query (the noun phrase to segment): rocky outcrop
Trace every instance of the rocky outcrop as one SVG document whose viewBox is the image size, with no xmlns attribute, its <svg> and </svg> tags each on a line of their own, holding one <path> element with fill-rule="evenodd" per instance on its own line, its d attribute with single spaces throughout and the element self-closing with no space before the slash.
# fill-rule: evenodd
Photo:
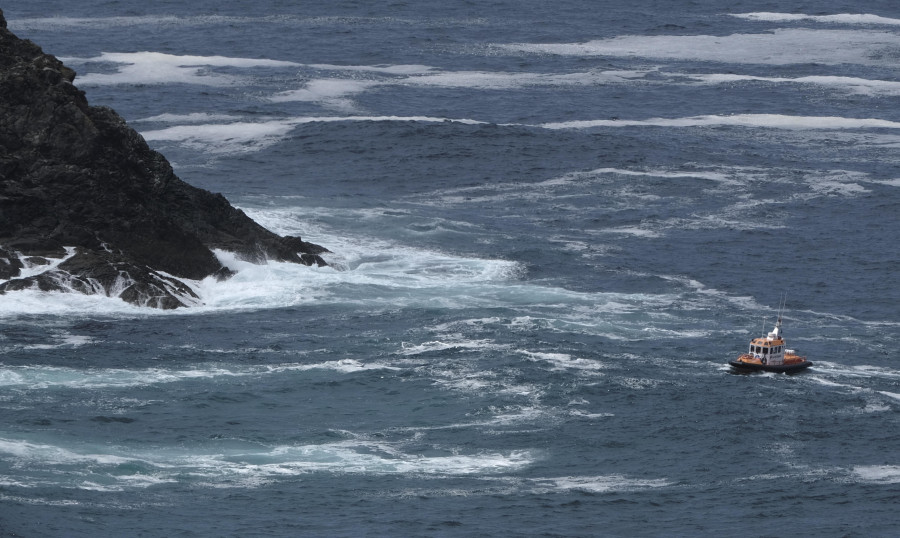
<svg viewBox="0 0 900 538">
<path fill-rule="evenodd" d="M 199 301 L 188 286 L 179 279 L 201 279 L 211 275 L 230 276 L 211 249 L 228 250 L 249 261 L 262 262 L 269 259 L 312 265 L 327 265 L 319 255 L 327 249 L 292 236 L 281 237 L 257 224 L 221 196 L 192 186 L 177 178 L 164 156 L 150 149 L 144 139 L 110 108 L 89 106 L 84 94 L 74 84 L 75 72 L 33 43 L 9 32 L 0 10 L 0 293 L 28 288 L 108 294 L 136 304 L 162 308 L 185 306 Z"/>
</svg>

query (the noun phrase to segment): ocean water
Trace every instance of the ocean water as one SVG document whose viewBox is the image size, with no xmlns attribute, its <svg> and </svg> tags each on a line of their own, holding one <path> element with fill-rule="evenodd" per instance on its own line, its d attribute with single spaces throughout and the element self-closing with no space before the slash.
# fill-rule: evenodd
<svg viewBox="0 0 900 538">
<path fill-rule="evenodd" d="M 651 1 L 327 2 L 179 2 L 7 0 L 1 4 L 11 29 L 73 66 L 91 104 L 112 106 L 192 184 L 220 193 L 266 227 L 327 246 L 331 267 L 313 268 L 277 263 L 257 266 L 217 253 L 238 275 L 226 282 L 193 282 L 204 304 L 172 312 L 139 309 L 109 297 L 21 292 L 0 296 L 0 534 L 11 536 L 721 536 L 891 536 L 897 533 L 900 492 L 900 246 L 900 7 L 894 2 Z M 787 344 L 816 363 L 801 375 L 735 374 L 726 365 L 753 337 L 771 329 L 783 294 Z"/>
</svg>

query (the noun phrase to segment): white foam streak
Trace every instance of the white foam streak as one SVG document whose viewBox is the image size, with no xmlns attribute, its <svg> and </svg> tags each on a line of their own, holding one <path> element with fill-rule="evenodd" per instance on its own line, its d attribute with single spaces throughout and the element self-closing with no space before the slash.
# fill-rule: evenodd
<svg viewBox="0 0 900 538">
<path fill-rule="evenodd" d="M 372 87 L 379 85 L 376 81 L 369 81 L 338 79 L 320 79 L 310 81 L 303 88 L 278 93 L 269 98 L 272 103 L 295 102 L 312 102 L 321 104 L 327 107 L 342 111 L 351 112 L 356 108 L 353 102 L 349 97 L 363 92 Z"/>
<path fill-rule="evenodd" d="M 654 169 L 642 170 L 611 168 L 599 168 L 586 173 L 587 174 L 613 174 L 627 176 L 656 177 L 679 179 L 704 179 L 718 182 L 729 183 L 734 182 L 725 172 L 700 170 L 692 171 L 676 171 L 661 169 Z"/>
<path fill-rule="evenodd" d="M 190 370 L 170 370 L 157 368 L 137 369 L 78 369 L 63 367 L 39 366 L 0 366 L 0 386 L 33 390 L 53 388 L 75 388 L 82 389 L 117 388 L 177 382 L 189 379 L 209 378 L 238 375 L 233 371 L 212 367 L 207 367 Z"/>
<path fill-rule="evenodd" d="M 895 484 L 900 483 L 900 466 L 892 465 L 869 465 L 865 466 L 857 466 L 852 469 L 853 473 L 862 481 L 880 484 Z"/>
<path fill-rule="evenodd" d="M 900 380 L 900 371 L 890 368 L 865 365 L 857 365 L 849 366 L 842 364 L 829 361 L 819 360 L 815 362 L 817 371 L 833 376 L 837 376 L 857 378 L 873 378 L 893 380 Z"/>
<path fill-rule="evenodd" d="M 871 118 L 854 118 L 823 116 L 798 116 L 775 114 L 737 114 L 735 115 L 707 115 L 678 118 L 652 118 L 644 120 L 581 120 L 564 122 L 546 123 L 540 126 L 549 129 L 583 129 L 601 127 L 712 127 L 721 126 L 754 127 L 797 130 L 830 130 L 883 128 L 888 129 L 900 129 L 900 122 Z"/>
<path fill-rule="evenodd" d="M 320 70 L 331 71 L 344 71 L 356 73 L 373 73 L 393 75 L 415 75 L 424 74 L 435 70 L 436 68 L 424 65 L 378 65 L 374 66 L 360 65 L 345 65 L 323 64 L 308 64 L 307 67 Z"/>
<path fill-rule="evenodd" d="M 401 342 L 401 354 L 409 356 L 438 351 L 443 351 L 452 349 L 459 350 L 471 350 L 478 351 L 488 349 L 498 349 L 504 347 L 493 344 L 489 339 L 471 341 L 465 340 L 433 341 L 426 342 L 419 344 L 414 344 L 406 342 Z"/>
<path fill-rule="evenodd" d="M 538 489 L 546 488 L 552 491 L 580 491 L 594 493 L 605 493 L 613 491 L 627 491 L 665 487 L 671 484 L 667 479 L 638 479 L 630 478 L 620 475 L 608 475 L 606 476 L 589 476 L 565 477 L 542 479 L 534 479 L 535 485 Z"/>
<path fill-rule="evenodd" d="M 39 343 L 24 346 L 24 349 L 44 349 L 73 348 L 83 346 L 91 343 L 94 341 L 91 337 L 80 335 L 76 335 L 65 332 L 53 333 L 47 335 L 49 342 Z M 3 378 L 4 373 L 0 369 L 0 386 L 4 385 Z"/>
<path fill-rule="evenodd" d="M 147 141 L 176 143 L 199 152 L 215 155 L 227 155 L 256 152 L 288 139 L 298 127 L 306 124 L 344 122 L 372 122 L 453 123 L 469 125 L 488 125 L 492 123 L 474 119 L 421 116 L 315 116 L 218 123 L 199 123 L 203 116 L 189 116 L 179 125 L 153 130 L 148 130 L 141 133 Z M 736 114 L 732 115 L 707 115 L 678 118 L 653 118 L 636 120 L 614 119 L 578 120 L 546 123 L 538 125 L 508 124 L 503 126 L 537 127 L 551 130 L 636 127 L 687 128 L 700 127 L 739 127 L 810 131 L 858 130 L 871 129 L 899 129 L 900 122 L 871 118 L 853 118 L 829 116 L 801 116 L 774 114 Z M 352 106 L 337 100 L 332 102 L 335 107 Z M 177 120 L 175 116 L 161 116 L 158 121 Z M 686 173 L 681 176 L 705 177 L 699 174 Z M 721 180 L 711 176 L 707 179 Z M 311 101 L 318 98 L 310 95 Z M 149 118 L 141 121 L 157 120 Z"/>
<path fill-rule="evenodd" d="M 358 360 L 352 359 L 343 359 L 335 361 L 327 361 L 322 363 L 306 364 L 285 364 L 265 367 L 265 371 L 272 373 L 277 373 L 291 371 L 332 370 L 342 373 L 352 373 L 375 370 L 401 370 L 401 368 L 385 365 L 381 363 L 364 363 Z"/>
<path fill-rule="evenodd" d="M 514 497 L 524 495 L 543 495 L 568 494 L 574 491 L 592 494 L 601 494 L 619 492 L 634 492 L 671 486 L 672 482 L 665 479 L 644 479 L 632 478 L 622 475 L 598 475 L 594 476 L 572 476 L 537 478 L 499 477 L 483 477 L 477 487 L 428 489 L 422 488 L 405 490 L 397 495 L 401 497 L 435 497 L 462 496 L 466 497 L 491 496 Z"/>
<path fill-rule="evenodd" d="M 851 196 L 870 192 L 871 191 L 855 181 L 867 181 L 867 176 L 863 174 L 850 172 L 837 172 L 808 178 L 806 182 L 813 193 L 821 194 Z"/>
<path fill-rule="evenodd" d="M 466 88 L 488 90 L 504 90 L 542 86 L 546 87 L 589 86 L 626 82 L 638 78 L 643 78 L 649 71 L 589 71 L 581 72 L 558 74 L 491 72 L 444 72 L 406 78 L 401 81 L 405 85 L 450 88 Z"/>
<path fill-rule="evenodd" d="M 54 30 L 74 28 L 99 29 L 122 27 L 151 26 L 155 29 L 161 27 L 194 27 L 215 26 L 278 25 L 293 28 L 320 28 L 324 26 L 341 27 L 364 25 L 399 26 L 420 25 L 423 19 L 408 19 L 392 17 L 336 16 L 312 16 L 308 17 L 280 14 L 275 15 L 259 16 L 198 15 L 194 16 L 159 15 L 96 17 L 89 18 L 56 16 L 50 17 L 14 19 L 8 22 L 11 29 Z M 467 27 L 483 24 L 483 19 L 473 18 L 451 19 L 428 19 L 429 23 L 440 26 L 449 25 L 463 25 Z"/>
<path fill-rule="evenodd" d="M 884 391 L 878 391 L 878 393 L 893 399 L 896 400 L 900 401 L 900 394 Z"/>
<path fill-rule="evenodd" d="M 740 82 L 763 82 L 777 84 L 790 84 L 813 85 L 845 91 L 853 94 L 875 96 L 893 96 L 900 95 L 900 82 L 894 81 L 865 79 L 856 77 L 834 76 L 805 76 L 792 78 L 782 77 L 769 77 L 734 74 L 681 74 L 672 76 L 681 77 L 700 82 L 704 84 L 724 84 Z"/>
<path fill-rule="evenodd" d="M 159 15 L 151 16 L 130 16 L 85 18 L 75 17 L 48 17 L 15 19 L 9 22 L 10 27 L 14 28 L 38 30 L 53 30 L 69 28 L 100 29 L 115 27 L 128 27 L 148 25 L 159 26 L 175 26 L 232 24 L 242 22 L 247 22 L 252 19 L 209 15 L 201 17 L 184 17 Z"/>
<path fill-rule="evenodd" d="M 56 507 L 61 506 L 77 506 L 83 504 L 77 500 L 67 499 L 61 500 L 20 496 L 15 496 L 3 494 L 0 494 L 0 501 L 7 501 L 11 503 L 39 505 L 44 506 L 52 506 Z M 26 487 L 19 483 L 8 483 L 0 480 L 0 485 L 12 485 L 18 487 Z"/>
<path fill-rule="evenodd" d="M 198 112 L 199 113 L 179 114 L 166 113 L 150 117 L 133 120 L 134 123 L 149 122 L 196 124 L 200 124 L 212 122 L 240 121 L 242 117 L 233 115 Z"/>
<path fill-rule="evenodd" d="M 104 52 L 99 57 L 85 58 L 60 58 L 69 65 L 76 65 L 95 62 L 117 64 L 116 73 L 90 73 L 77 77 L 76 84 L 80 86 L 92 86 L 126 84 L 162 84 L 179 83 L 212 86 L 227 86 L 240 81 L 238 77 L 211 72 L 208 68 L 215 67 L 249 68 L 260 67 L 295 67 L 300 65 L 292 62 L 264 59 L 232 58 L 221 56 L 207 56 L 175 55 L 156 52 L 112 53 Z"/>
<path fill-rule="evenodd" d="M 551 370 L 559 371 L 572 370 L 577 370 L 595 372 L 602 370 L 605 366 L 599 361 L 574 357 L 565 353 L 541 352 L 532 352 L 523 350 L 519 352 L 531 360 L 538 362 L 545 362 L 551 364 Z"/>
<path fill-rule="evenodd" d="M 181 370 L 158 368 L 130 369 L 83 369 L 48 366 L 8 366 L 0 363 L 0 386 L 9 389 L 39 390 L 65 388 L 86 389 L 122 388 L 174 383 L 198 379 L 211 379 L 259 377 L 287 372 L 304 372 L 318 370 L 329 370 L 344 374 L 373 370 L 396 370 L 400 369 L 381 363 L 365 363 L 356 359 L 347 358 L 316 363 L 287 363 L 238 368 L 226 366 L 203 365 Z"/>
<path fill-rule="evenodd" d="M 533 463 L 536 457 L 528 450 L 427 456 L 404 452 L 401 444 L 352 440 L 321 444 L 265 446 L 241 442 L 236 444 L 245 446 L 222 446 L 212 451 L 180 447 L 165 447 L 148 450 L 117 446 L 65 448 L 51 444 L 15 439 L 0 439 L 0 455 L 20 466 L 59 471 L 54 475 L 67 482 L 52 484 L 45 477 L 35 478 L 44 484 L 100 491 L 120 491 L 127 488 L 145 488 L 159 483 L 176 482 L 200 483 L 215 487 L 254 487 L 282 477 L 316 473 L 387 475 L 394 474 L 436 476 L 454 476 L 499 474 L 517 471 Z M 129 466 L 136 468 L 131 474 L 124 470 Z"/>
<path fill-rule="evenodd" d="M 238 122 L 178 125 L 161 129 L 140 132 L 145 140 L 153 142 L 174 142 L 196 151 L 219 155 L 226 155 L 256 152 L 287 139 L 298 126 L 316 123 L 355 122 L 405 122 L 436 123 L 456 123 L 474 125 L 488 124 L 484 122 L 470 119 L 458 119 L 424 116 L 311 116 L 249 122 Z"/>
<path fill-rule="evenodd" d="M 569 194 L 573 190 L 583 190 L 597 184 L 607 184 L 617 176 L 660 178 L 679 180 L 708 180 L 723 184 L 736 185 L 741 183 L 740 177 L 747 175 L 746 169 L 676 171 L 663 169 L 641 169 L 599 168 L 590 171 L 569 173 L 546 180 L 533 183 L 514 182 L 494 183 L 489 188 L 484 186 L 454 188 L 434 191 L 415 197 L 416 202 L 425 205 L 445 205 L 452 204 L 469 205 L 473 203 L 501 201 L 507 203 L 512 200 L 544 201 L 548 196 L 560 197 Z M 653 231 L 634 228 L 624 229 L 615 229 L 624 233 L 653 234 Z"/>
<path fill-rule="evenodd" d="M 900 25 L 900 19 L 890 18 L 872 14 L 857 14 L 847 13 L 827 15 L 820 15 L 798 14 L 771 12 L 752 12 L 750 13 L 730 14 L 731 16 L 753 21 L 772 22 L 787 22 L 808 21 L 832 24 L 861 25 L 882 25 L 895 26 Z"/>
<path fill-rule="evenodd" d="M 280 92 L 270 97 L 270 101 L 278 103 L 295 101 L 319 103 L 324 106 L 350 112 L 356 108 L 350 97 L 371 89 L 396 86 L 487 90 L 511 90 L 530 87 L 555 87 L 603 85 L 621 83 L 643 78 L 655 70 L 594 70 L 570 73 L 532 73 L 468 71 L 441 71 L 431 67 L 415 65 L 381 66 L 337 66 L 312 64 L 305 67 L 329 71 L 350 72 L 354 78 L 318 78 L 307 81 L 302 88 Z M 383 76 L 366 79 L 358 78 L 360 73 Z"/>
<path fill-rule="evenodd" d="M 688 60 L 743 64 L 783 65 L 813 63 L 828 65 L 849 64 L 874 65 L 892 64 L 894 60 L 881 54 L 897 46 L 898 39 L 894 33 L 868 30 L 814 30 L 798 28 L 794 29 L 777 29 L 769 33 L 751 34 L 734 34 L 725 36 L 703 35 L 650 36 L 646 35 L 623 36 L 580 43 L 534 43 L 500 44 L 494 46 L 498 51 L 517 54 L 526 53 L 584 57 L 604 56 L 634 58 L 649 58 L 669 60 Z"/>
<path fill-rule="evenodd" d="M 31 462 L 47 462 L 67 464 L 75 463 L 84 464 L 117 465 L 129 462 L 127 458 L 114 455 L 99 453 L 80 453 L 54 445 L 35 443 L 17 440 L 0 439 L 0 454 L 4 454 L 10 457 Z"/>
<path fill-rule="evenodd" d="M 342 122 L 346 121 L 353 122 L 359 121 L 382 122 L 412 122 L 435 123 L 458 123 L 470 125 L 486 125 L 491 124 L 488 122 L 464 118 L 452 118 L 428 116 L 405 116 L 381 115 L 379 116 L 316 117 L 310 117 L 296 118 L 291 121 L 297 124 L 328 122 Z"/>
<path fill-rule="evenodd" d="M 202 152 L 217 154 L 228 154 L 256 152 L 282 140 L 295 128 L 296 122 L 280 120 L 264 122 L 241 122 L 218 124 L 182 125 L 156 130 L 145 131 L 141 133 L 147 142 L 177 142 L 186 147 Z"/>
</svg>

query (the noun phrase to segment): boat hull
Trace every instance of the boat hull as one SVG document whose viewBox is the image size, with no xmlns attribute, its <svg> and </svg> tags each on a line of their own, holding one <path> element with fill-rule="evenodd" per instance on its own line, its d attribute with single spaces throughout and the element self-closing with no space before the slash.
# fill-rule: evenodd
<svg viewBox="0 0 900 538">
<path fill-rule="evenodd" d="M 780 365 L 771 365 L 748 362 L 744 362 L 739 360 L 728 361 L 733 368 L 744 371 L 764 371 L 784 373 L 795 372 L 803 370 L 813 365 L 811 361 L 805 360 L 793 363 Z"/>
</svg>

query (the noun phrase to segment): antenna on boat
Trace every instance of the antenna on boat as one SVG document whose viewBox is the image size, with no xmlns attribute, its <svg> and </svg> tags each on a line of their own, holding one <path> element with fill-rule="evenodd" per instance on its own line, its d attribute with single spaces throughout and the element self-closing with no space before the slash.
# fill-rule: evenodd
<svg viewBox="0 0 900 538">
<path fill-rule="evenodd" d="M 782 317 L 786 304 L 786 292 L 783 292 L 780 298 L 777 317 L 776 323 L 773 332 L 776 336 L 780 336 L 781 331 Z"/>
</svg>

